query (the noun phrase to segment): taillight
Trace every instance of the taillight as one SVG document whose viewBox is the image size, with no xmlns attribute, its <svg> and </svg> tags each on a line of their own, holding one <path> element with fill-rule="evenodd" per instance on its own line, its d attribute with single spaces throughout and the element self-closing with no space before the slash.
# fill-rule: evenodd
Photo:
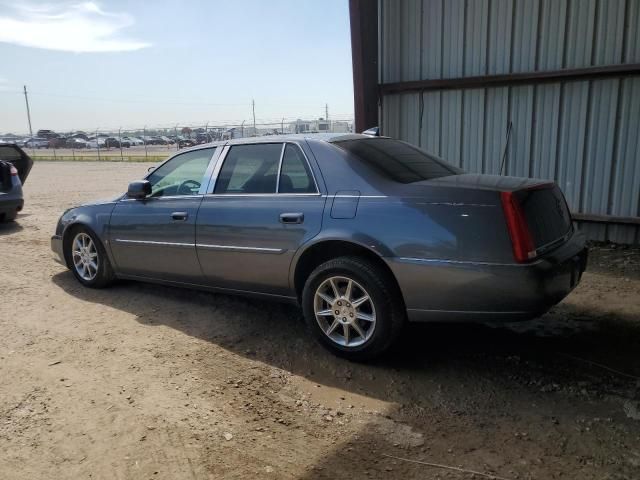
<svg viewBox="0 0 640 480">
<path fill-rule="evenodd" d="M 533 259 L 536 255 L 533 239 L 524 215 L 518 200 L 513 192 L 501 192 L 501 200 L 509 234 L 511 239 L 514 256 L 516 260 L 521 263 Z"/>
<path fill-rule="evenodd" d="M 10 167 L 10 172 L 11 176 L 18 176 L 18 171 L 12 164 Z"/>
</svg>

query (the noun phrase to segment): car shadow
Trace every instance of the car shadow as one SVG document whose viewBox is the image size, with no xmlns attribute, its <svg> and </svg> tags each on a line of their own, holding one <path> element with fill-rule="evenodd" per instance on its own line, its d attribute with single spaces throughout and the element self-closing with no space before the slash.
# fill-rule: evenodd
<svg viewBox="0 0 640 480">
<path fill-rule="evenodd" d="M 0 223 L 0 236 L 9 235 L 19 232 L 24 229 L 16 220 L 4 223 Z"/>
<path fill-rule="evenodd" d="M 211 342 L 240 355 L 246 355 L 317 382 L 342 388 L 350 385 L 357 390 L 373 397 L 391 400 L 389 391 L 383 386 L 357 382 L 356 378 L 365 378 L 375 374 L 409 378 L 413 373 L 426 371 L 433 375 L 491 375 L 502 378 L 535 373 L 556 384 L 561 384 L 590 379 L 597 382 L 611 377 L 612 373 L 593 364 L 598 363 L 640 377 L 640 323 L 637 319 L 579 308 L 570 304 L 560 304 L 540 319 L 510 324 L 465 324 L 457 323 L 409 324 L 394 350 L 382 358 L 366 364 L 353 363 L 334 357 L 313 341 L 302 320 L 300 310 L 294 306 L 241 297 L 134 282 L 120 282 L 109 289 L 95 290 L 82 287 L 69 271 L 53 275 L 53 282 L 68 293 L 85 301 L 100 303 L 135 315 L 138 322 L 147 325 L 165 325 L 194 337 Z"/>
<path fill-rule="evenodd" d="M 357 435 L 350 435 L 323 454 L 320 461 L 299 478 L 364 478 L 391 478 L 448 478 L 445 473 L 384 456 L 388 455 L 456 465 L 479 466 L 499 475 L 511 472 L 522 478 L 548 478 L 550 469 L 570 479 L 595 450 L 605 457 L 621 456 L 610 464 L 613 472 L 627 474 L 622 451 L 609 441 L 612 450 L 604 451 L 602 436 L 581 437 L 576 444 L 573 440 L 584 415 L 609 419 L 601 435 L 616 435 L 616 442 L 633 442 L 639 431 L 628 421 L 620 405 L 639 396 L 637 378 L 640 374 L 640 322 L 636 319 L 563 303 L 538 320 L 507 325 L 455 324 L 409 324 L 395 350 L 382 358 L 366 364 L 352 363 L 331 355 L 311 339 L 297 307 L 247 298 L 132 282 L 121 282 L 106 290 L 84 289 L 68 271 L 53 275 L 53 282 L 70 295 L 130 313 L 143 325 L 169 327 L 227 350 L 305 378 L 318 385 L 339 389 L 354 398 L 368 397 L 391 404 L 382 415 L 366 415 Z M 538 464 L 522 462 L 533 455 L 539 456 Z M 555 462 L 551 468 L 541 460 Z"/>
</svg>

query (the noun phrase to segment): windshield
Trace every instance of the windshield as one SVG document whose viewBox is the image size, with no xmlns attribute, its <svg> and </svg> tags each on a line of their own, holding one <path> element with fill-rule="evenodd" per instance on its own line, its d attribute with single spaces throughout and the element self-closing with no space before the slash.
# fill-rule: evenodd
<svg viewBox="0 0 640 480">
<path fill-rule="evenodd" d="M 355 156 L 365 164 L 372 167 L 380 174 L 393 181 L 405 184 L 463 173 L 462 170 L 447 163 L 439 158 L 401 141 L 385 138 L 360 138 L 333 142 L 335 145 L 347 151 Z"/>
</svg>

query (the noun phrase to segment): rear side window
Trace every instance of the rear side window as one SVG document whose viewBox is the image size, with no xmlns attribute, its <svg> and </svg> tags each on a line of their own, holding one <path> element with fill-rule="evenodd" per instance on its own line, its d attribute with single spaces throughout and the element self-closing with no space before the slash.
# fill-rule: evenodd
<svg viewBox="0 0 640 480">
<path fill-rule="evenodd" d="M 275 144 L 257 144 L 232 146 L 226 157 L 217 179 L 214 194 L 227 194 L 238 193 L 243 194 L 276 193 L 278 169 L 282 148 L 282 143 Z"/>
<path fill-rule="evenodd" d="M 314 181 L 305 157 L 299 147 L 292 144 L 287 144 L 283 157 L 280 178 L 278 193 L 317 193 Z"/>
<path fill-rule="evenodd" d="M 334 144 L 354 155 L 364 163 L 374 169 L 380 174 L 393 181 L 405 184 L 463 173 L 462 171 L 438 158 L 408 144 L 396 140 L 384 138 L 370 138 L 339 141 Z"/>
</svg>

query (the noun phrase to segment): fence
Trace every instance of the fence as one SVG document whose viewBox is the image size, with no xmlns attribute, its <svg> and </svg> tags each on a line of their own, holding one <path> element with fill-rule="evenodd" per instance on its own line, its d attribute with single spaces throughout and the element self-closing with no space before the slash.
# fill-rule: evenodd
<svg viewBox="0 0 640 480">
<path fill-rule="evenodd" d="M 34 160 L 66 161 L 139 161 L 158 162 L 163 160 L 174 151 L 199 144 L 240 138 L 298 133 L 349 133 L 353 131 L 353 120 L 348 118 L 344 120 L 282 120 L 278 122 L 256 123 L 245 121 L 235 124 L 213 125 L 183 125 L 177 124 L 171 127 L 163 127 L 116 129 L 77 130 L 65 132 L 41 131 L 34 137 L 22 138 L 18 137 L 5 139 L 11 141 L 22 142 Z"/>
</svg>

